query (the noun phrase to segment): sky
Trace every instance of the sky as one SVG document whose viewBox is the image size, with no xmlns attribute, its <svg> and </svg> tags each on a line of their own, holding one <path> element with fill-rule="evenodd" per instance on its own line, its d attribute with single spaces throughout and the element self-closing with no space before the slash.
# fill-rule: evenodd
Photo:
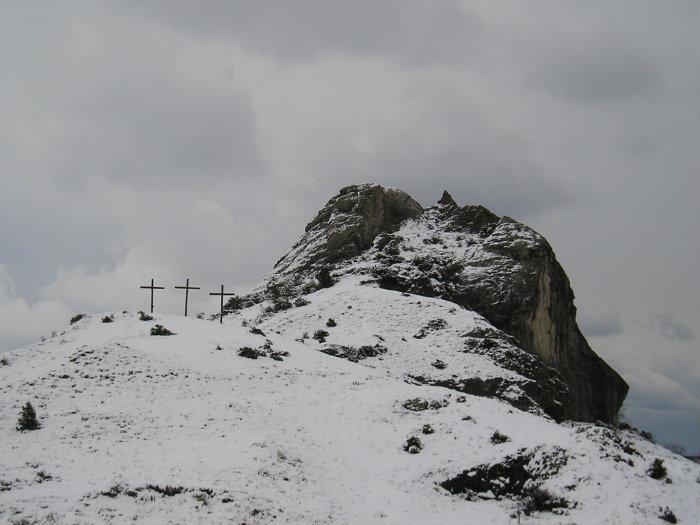
<svg viewBox="0 0 700 525">
<path fill-rule="evenodd" d="M 314 1 L 278 2 L 178 1 L 111 2 L 102 0 L 53 2 L 0 1 L 0 352 L 21 347 L 65 326 L 72 313 L 148 308 L 148 294 L 137 287 L 153 278 L 170 288 L 188 278 L 203 290 L 191 296 L 190 311 L 216 311 L 217 301 L 205 294 L 221 285 L 241 292 L 262 278 L 302 233 L 305 225 L 342 186 L 369 181 L 399 187 L 428 207 L 447 189 L 460 204 L 477 203 L 530 225 L 548 238 L 572 282 L 581 326 L 592 347 L 631 384 L 623 414 L 632 424 L 652 431 L 661 443 L 674 443 L 700 455 L 700 143 L 700 4 L 696 2 L 611 1 L 607 2 Z M 183 298 L 173 290 L 155 295 L 158 312 L 180 313 Z"/>
</svg>

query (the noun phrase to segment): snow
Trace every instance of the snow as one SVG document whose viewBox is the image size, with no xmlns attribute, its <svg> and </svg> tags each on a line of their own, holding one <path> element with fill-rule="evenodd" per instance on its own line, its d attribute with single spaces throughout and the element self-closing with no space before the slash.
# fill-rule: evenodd
<svg viewBox="0 0 700 525">
<path fill-rule="evenodd" d="M 568 459 L 555 475 L 543 481 L 545 487 L 576 505 L 560 514 L 545 512 L 520 517 L 520 523 L 659 523 L 659 507 L 669 507 L 682 523 L 695 523 L 700 505 L 700 466 L 628 432 L 576 423 L 557 424 L 550 419 L 515 409 L 505 402 L 405 381 L 408 376 L 424 373 L 484 377 L 515 375 L 482 356 L 460 352 L 461 334 L 472 326 L 489 326 L 483 318 L 448 302 L 378 289 L 348 276 L 335 286 L 308 295 L 309 305 L 274 313 L 264 313 L 265 303 L 226 317 L 223 324 L 194 318 L 159 315 L 145 323 L 132 313 L 115 313 L 114 323 L 101 323 L 102 314 L 89 315 L 45 342 L 3 355 L 9 363 L 0 368 L 0 521 L 36 520 L 72 523 L 119 523 L 129 521 L 152 523 L 510 523 L 518 505 L 513 499 L 469 499 L 449 493 L 438 484 L 468 469 L 526 451 L 544 456 L 562 449 Z M 356 363 L 321 353 L 321 343 L 301 336 L 319 329 L 329 331 L 328 343 L 356 346 L 382 344 L 388 352 Z M 31 433 L 14 430 L 21 406 L 28 400 L 35 406 L 42 428 Z M 237 355 L 240 347 L 262 348 L 269 339 L 272 350 L 290 353 L 280 362 L 264 356 L 254 360 Z M 650 478 L 645 471 L 656 457 L 663 459 L 672 483 Z M 402 405 L 414 397 L 443 403 L 443 408 L 412 412 Z M 433 319 L 445 319 L 446 326 L 416 340 L 415 335 Z M 403 444 L 414 435 L 425 445 L 418 455 L 404 452 Z M 148 487 L 184 487 L 184 492 L 168 497 Z M 150 329 L 158 322 L 177 335 L 150 336 Z M 498 446 L 489 441 L 496 430 L 511 438 Z M 437 358 L 448 364 L 443 371 L 431 366 Z M 420 429 L 429 423 L 436 432 L 425 436 Z M 627 454 L 616 440 L 638 451 Z M 336 321 L 337 327 L 325 327 L 329 317 Z M 254 325 L 265 335 L 250 333 Z"/>
</svg>

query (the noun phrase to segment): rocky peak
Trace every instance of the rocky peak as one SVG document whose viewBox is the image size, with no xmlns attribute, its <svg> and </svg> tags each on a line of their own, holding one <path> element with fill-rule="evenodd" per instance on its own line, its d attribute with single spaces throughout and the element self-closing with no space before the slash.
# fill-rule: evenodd
<svg viewBox="0 0 700 525">
<path fill-rule="evenodd" d="M 544 367 L 556 370 L 572 394 L 566 398 L 548 400 L 561 408 L 549 414 L 558 419 L 613 422 L 629 388 L 617 373 L 593 352 L 577 326 L 573 292 L 566 275 L 545 238 L 530 228 L 508 217 L 500 217 L 480 205 L 458 206 L 446 191 L 436 206 L 424 210 L 419 203 L 402 191 L 373 184 L 344 187 L 308 224 L 302 238 L 277 264 L 268 281 L 290 285 L 306 282 L 307 288 L 320 268 L 332 268 L 337 278 L 347 274 L 365 274 L 367 282 L 383 288 L 444 299 L 481 315 L 494 326 L 515 339 L 519 347 L 537 357 Z"/>
<path fill-rule="evenodd" d="M 276 273 L 285 273 L 308 270 L 330 265 L 352 258 L 370 247 L 377 236 L 381 233 L 390 233 L 396 231 L 406 219 L 419 217 L 423 210 L 420 204 L 403 191 L 374 184 L 346 186 L 323 207 L 312 221 L 307 224 L 303 237 L 275 266 Z"/>
<path fill-rule="evenodd" d="M 437 204 L 447 206 L 458 206 L 457 204 L 449 193 L 445 190 L 441 198 L 438 202 Z"/>
</svg>

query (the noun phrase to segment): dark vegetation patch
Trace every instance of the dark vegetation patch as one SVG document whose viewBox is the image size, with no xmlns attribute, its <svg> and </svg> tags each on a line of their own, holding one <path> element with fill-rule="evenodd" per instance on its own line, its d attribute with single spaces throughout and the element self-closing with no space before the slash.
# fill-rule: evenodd
<svg viewBox="0 0 700 525">
<path fill-rule="evenodd" d="M 675 525 L 678 521 L 674 513 L 667 507 L 663 508 L 658 508 L 660 513 L 658 517 L 662 520 Z"/>
<path fill-rule="evenodd" d="M 71 325 L 79 321 L 85 317 L 85 314 L 78 314 L 71 317 L 70 322 Z"/>
<path fill-rule="evenodd" d="M 257 359 L 265 353 L 247 346 L 245 347 L 241 347 L 238 352 L 239 356 L 251 359 Z"/>
<path fill-rule="evenodd" d="M 336 327 L 337 325 L 336 321 L 332 318 L 329 318 L 326 323 L 326 326 L 329 327 Z"/>
<path fill-rule="evenodd" d="M 336 283 L 332 276 L 328 267 L 323 267 L 316 275 L 316 279 L 318 282 L 320 288 L 327 288 L 331 287 Z"/>
<path fill-rule="evenodd" d="M 408 438 L 403 447 L 403 450 L 412 454 L 416 454 L 420 452 L 423 448 L 423 444 L 418 437 L 413 436 Z"/>
<path fill-rule="evenodd" d="M 422 428 L 422 433 L 425 435 L 429 435 L 434 433 L 434 431 L 433 427 L 429 424 L 424 424 Z"/>
<path fill-rule="evenodd" d="M 175 335 L 175 333 L 169 330 L 163 326 L 159 324 L 156 324 L 155 326 L 151 328 L 150 333 L 153 336 L 168 336 Z"/>
<path fill-rule="evenodd" d="M 256 335 L 265 336 L 264 332 L 260 329 L 256 327 L 254 327 L 250 329 L 250 333 Z"/>
<path fill-rule="evenodd" d="M 294 306 L 297 307 L 301 307 L 310 304 L 310 302 L 306 299 L 302 297 L 297 297 L 294 301 Z"/>
<path fill-rule="evenodd" d="M 236 311 L 242 309 L 244 305 L 243 299 L 236 294 L 228 299 L 224 306 L 224 311 Z"/>
<path fill-rule="evenodd" d="M 183 493 L 186 489 L 181 486 L 173 486 L 167 485 L 163 487 L 156 485 L 149 484 L 144 488 L 147 490 L 153 491 L 158 493 L 164 496 L 171 497 Z"/>
<path fill-rule="evenodd" d="M 663 463 L 665 462 L 659 458 L 655 458 L 651 466 L 648 468 L 647 473 L 652 479 L 660 480 L 667 477 L 667 470 Z"/>
<path fill-rule="evenodd" d="M 541 487 L 535 487 L 524 491 L 524 496 L 521 502 L 520 511 L 528 517 L 535 512 L 551 512 L 557 509 L 569 508 L 569 502 L 564 498 L 556 496 L 546 489 Z"/>
<path fill-rule="evenodd" d="M 102 323 L 110 323 L 114 322 L 114 320 L 113 313 L 112 315 L 104 316 L 102 319 Z"/>
<path fill-rule="evenodd" d="M 448 405 L 448 402 L 445 400 L 440 401 L 434 400 L 428 400 L 420 398 L 414 398 L 405 401 L 402 405 L 406 410 L 414 411 L 437 410 L 444 407 Z"/>
<path fill-rule="evenodd" d="M 6 357 L 2 357 L 1 359 L 0 357 L 0 366 L 7 366 L 11 363 L 10 362 Z"/>
<path fill-rule="evenodd" d="M 346 359 L 352 362 L 357 362 L 361 360 L 377 356 L 387 352 L 387 347 L 377 344 L 372 346 L 368 345 L 364 345 L 358 348 L 341 345 L 333 345 L 329 344 L 320 349 L 321 352 L 332 356 Z"/>
<path fill-rule="evenodd" d="M 153 316 L 142 311 L 139 311 L 139 320 L 144 321 L 149 321 L 153 320 Z"/>
<path fill-rule="evenodd" d="M 431 365 L 437 369 L 441 369 L 440 370 L 447 368 L 447 364 L 441 360 L 437 359 L 431 364 Z"/>
<path fill-rule="evenodd" d="M 493 444 L 501 444 L 510 441 L 510 439 L 507 435 L 503 434 L 498 431 L 495 431 L 491 436 L 489 441 Z"/>
<path fill-rule="evenodd" d="M 416 334 L 413 337 L 417 339 L 421 339 L 427 336 L 428 333 L 439 330 L 443 329 L 447 326 L 447 322 L 443 319 L 439 318 L 430 321 Z"/>
<path fill-rule="evenodd" d="M 634 448 L 633 444 L 625 439 L 620 431 L 611 425 L 598 423 L 596 424 L 579 424 L 576 433 L 584 436 L 585 440 L 596 444 L 601 458 L 610 459 L 616 462 L 621 462 L 626 463 L 630 466 L 634 465 L 633 457 L 642 457 L 642 454 Z"/>
<path fill-rule="evenodd" d="M 321 329 L 315 331 L 313 335 L 313 339 L 317 340 L 318 342 L 323 343 L 326 341 L 326 337 L 330 334 L 326 331 Z"/>
<path fill-rule="evenodd" d="M 20 415 L 17 422 L 16 430 L 21 431 L 31 431 L 39 429 L 40 425 L 34 408 L 28 400 L 23 406 L 21 410 Z"/>
<path fill-rule="evenodd" d="M 568 508 L 571 504 L 562 498 L 556 497 L 540 488 L 542 482 L 557 474 L 568 459 L 563 449 L 555 447 L 547 450 L 542 448 L 526 453 L 522 452 L 517 455 L 507 457 L 498 463 L 478 465 L 462 472 L 456 476 L 441 483 L 440 486 L 453 494 L 463 495 L 472 500 L 512 498 L 521 500 L 524 512 L 551 510 L 558 508 Z"/>
</svg>

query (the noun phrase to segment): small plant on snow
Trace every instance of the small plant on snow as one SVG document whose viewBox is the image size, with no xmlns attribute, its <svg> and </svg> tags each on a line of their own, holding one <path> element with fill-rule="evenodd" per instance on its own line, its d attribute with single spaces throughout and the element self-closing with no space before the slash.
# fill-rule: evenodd
<svg viewBox="0 0 700 525">
<path fill-rule="evenodd" d="M 8 359 L 4 357 L 3 357 L 1 358 L 0 359 L 0 366 L 8 366 L 10 363 Z"/>
<path fill-rule="evenodd" d="M 149 321 L 153 320 L 153 317 L 150 315 L 142 311 L 139 311 L 139 320 L 144 321 Z"/>
<path fill-rule="evenodd" d="M 659 480 L 666 478 L 667 474 L 667 470 L 663 464 L 663 460 L 656 458 L 651 465 L 647 471 L 647 473 L 651 478 Z"/>
<path fill-rule="evenodd" d="M 306 299 L 302 297 L 297 297 L 294 301 L 294 306 L 297 307 L 301 307 L 310 304 L 310 302 Z"/>
<path fill-rule="evenodd" d="M 159 324 L 156 324 L 155 326 L 151 328 L 150 334 L 153 336 L 166 336 L 175 335 L 175 334 L 166 328 Z"/>
<path fill-rule="evenodd" d="M 403 447 L 403 450 L 412 454 L 417 454 L 423 449 L 423 445 L 419 438 L 413 436 L 408 438 L 406 442 Z"/>
<path fill-rule="evenodd" d="M 330 334 L 327 331 L 323 330 L 316 330 L 313 335 L 313 339 L 317 340 L 319 343 L 323 343 L 326 341 L 326 337 Z"/>
<path fill-rule="evenodd" d="M 434 433 L 434 431 L 433 427 L 429 424 L 424 424 L 422 428 L 422 433 L 425 435 L 429 435 Z"/>
<path fill-rule="evenodd" d="M 114 320 L 113 315 L 109 315 L 102 318 L 102 323 L 109 323 L 114 322 Z"/>
<path fill-rule="evenodd" d="M 540 487 L 536 487 L 524 492 L 525 496 L 521 503 L 521 509 L 522 513 L 528 516 L 533 512 L 538 512 L 551 511 L 558 508 L 566 508 L 570 505 L 568 501 L 554 495 L 547 489 Z"/>
<path fill-rule="evenodd" d="M 239 356 L 251 359 L 258 359 L 260 353 L 256 350 L 250 347 L 243 347 L 239 349 L 238 354 Z"/>
<path fill-rule="evenodd" d="M 432 363 L 430 364 L 434 367 L 441 370 L 446 368 L 447 366 L 447 364 L 441 360 L 437 359 Z"/>
<path fill-rule="evenodd" d="M 35 410 L 29 401 L 22 407 L 21 411 L 20 416 L 18 420 L 16 429 L 19 431 L 32 431 L 41 427 L 37 418 Z"/>
<path fill-rule="evenodd" d="M 316 278 L 321 288 L 327 288 L 331 287 L 336 283 L 332 276 L 329 269 L 326 266 L 317 273 Z"/>
<path fill-rule="evenodd" d="M 489 441 L 493 444 L 501 444 L 511 440 L 510 439 L 507 435 L 503 434 L 498 431 L 495 431 L 491 436 Z"/>
<path fill-rule="evenodd" d="M 336 321 L 332 318 L 329 318 L 326 323 L 326 326 L 329 327 L 336 327 L 337 325 Z"/>
<path fill-rule="evenodd" d="M 663 508 L 658 508 L 660 513 L 658 517 L 662 520 L 675 525 L 678 521 L 674 513 L 667 507 Z"/>
<path fill-rule="evenodd" d="M 254 327 L 250 329 L 250 333 L 255 335 L 259 335 L 263 336 L 265 335 L 264 332 L 260 329 L 256 327 Z"/>
<path fill-rule="evenodd" d="M 70 323 L 71 325 L 79 321 L 85 317 L 85 314 L 77 314 L 70 319 Z"/>
<path fill-rule="evenodd" d="M 200 312 L 196 314 L 196 318 L 199 319 L 203 320 L 205 318 L 205 314 L 204 312 Z"/>
</svg>

